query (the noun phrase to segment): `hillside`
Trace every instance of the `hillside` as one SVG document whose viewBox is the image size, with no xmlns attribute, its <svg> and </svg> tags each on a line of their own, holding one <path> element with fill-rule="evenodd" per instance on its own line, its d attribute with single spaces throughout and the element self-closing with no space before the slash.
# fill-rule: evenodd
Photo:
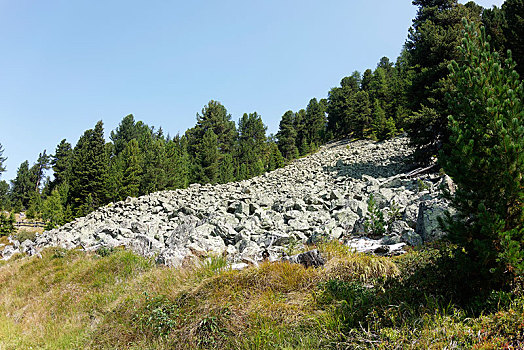
<svg viewBox="0 0 524 350">
<path fill-rule="evenodd" d="M 43 247 L 58 246 L 70 249 L 79 246 L 88 251 L 125 246 L 146 257 L 155 257 L 158 262 L 171 266 L 178 266 L 209 254 L 223 255 L 238 268 L 261 261 L 263 251 L 267 250 L 271 260 L 278 260 L 290 245 L 313 244 L 327 240 L 340 239 L 360 251 L 375 251 L 384 254 L 400 254 L 404 244 L 415 245 L 434 240 L 441 234 L 436 218 L 447 206 L 439 197 L 439 188 L 442 183 L 449 185 L 449 178 L 436 175 L 408 176 L 411 150 L 405 137 L 379 143 L 370 141 L 342 141 L 324 146 L 315 154 L 296 160 L 286 167 L 249 180 L 221 185 L 192 185 L 188 189 L 160 192 L 111 204 L 60 228 L 44 233 L 34 241 L 14 242 L 14 248 L 4 249 L 4 259 L 19 251 L 34 255 Z M 375 212 L 368 212 L 368 202 L 373 196 Z"/>
<path fill-rule="evenodd" d="M 446 207 L 438 188 L 454 189 L 447 176 L 432 174 L 414 176 L 408 161 L 411 152 L 404 137 L 384 142 L 361 141 L 330 143 L 312 155 L 295 161 L 287 167 L 247 181 L 213 186 L 192 186 L 186 190 L 166 191 L 111 204 L 60 228 L 23 242 L 14 241 L 3 249 L 4 261 L 0 267 L 0 349 L 15 349 L 367 349 L 518 348 L 523 345 L 524 306 L 518 292 L 492 291 L 482 294 L 475 285 L 476 272 L 469 267 L 467 258 L 461 249 L 445 243 L 428 243 L 442 236 L 436 218 Z M 280 261 L 284 255 L 310 250 L 313 244 L 325 261 L 324 266 L 316 268 Z M 270 253 L 269 261 L 262 261 L 265 250 Z M 367 206 L 372 194 L 374 204 Z"/>
</svg>

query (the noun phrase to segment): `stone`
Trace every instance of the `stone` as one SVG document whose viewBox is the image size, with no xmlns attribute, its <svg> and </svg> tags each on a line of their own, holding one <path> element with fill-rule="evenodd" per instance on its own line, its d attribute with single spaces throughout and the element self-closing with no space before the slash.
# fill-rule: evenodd
<svg viewBox="0 0 524 350">
<path fill-rule="evenodd" d="M 291 263 L 300 264 L 306 267 L 306 268 L 311 267 L 319 267 L 324 265 L 325 261 L 318 250 L 316 249 L 310 251 L 291 256 L 283 258 L 282 260 L 287 261 Z"/>
<path fill-rule="evenodd" d="M 443 237 L 445 233 L 440 226 L 438 218 L 444 218 L 446 211 L 448 208 L 442 205 L 432 204 L 425 202 L 420 203 L 416 227 L 415 232 L 421 236 L 424 242 L 429 242 L 434 241 Z"/>
</svg>

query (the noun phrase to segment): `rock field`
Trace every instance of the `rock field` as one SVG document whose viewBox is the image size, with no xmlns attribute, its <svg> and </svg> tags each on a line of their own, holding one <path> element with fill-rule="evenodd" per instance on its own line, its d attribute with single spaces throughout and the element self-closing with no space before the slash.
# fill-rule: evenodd
<svg viewBox="0 0 524 350">
<path fill-rule="evenodd" d="M 235 268 L 241 268 L 249 264 L 255 264 L 269 254 L 271 260 L 280 259 L 300 244 L 314 244 L 322 240 L 336 239 L 361 251 L 384 255 L 402 254 L 406 245 L 417 245 L 440 238 L 443 234 L 436 219 L 449 209 L 446 202 L 441 196 L 442 188 L 453 192 L 454 186 L 449 177 L 435 174 L 411 175 L 414 167 L 409 164 L 410 149 L 407 138 L 401 137 L 389 141 L 377 142 L 363 140 L 351 142 L 343 141 L 325 145 L 315 154 L 294 161 L 288 166 L 245 181 L 216 185 L 192 185 L 186 189 L 159 192 L 110 204 L 59 228 L 45 232 L 32 241 L 19 242 L 11 238 L 12 246 L 6 246 L 1 253 L 5 259 L 20 251 L 33 256 L 46 246 L 79 247 L 91 251 L 104 247 L 124 246 L 145 256 L 154 257 L 157 262 L 172 266 L 180 266 L 210 254 L 225 255 Z M 368 212 L 368 200 L 372 194 L 375 204 L 374 214 Z"/>
</svg>

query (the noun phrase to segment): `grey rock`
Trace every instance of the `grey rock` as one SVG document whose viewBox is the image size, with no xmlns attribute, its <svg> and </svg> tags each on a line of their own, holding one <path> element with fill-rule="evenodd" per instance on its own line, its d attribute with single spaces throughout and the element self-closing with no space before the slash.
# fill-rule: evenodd
<svg viewBox="0 0 524 350">
<path fill-rule="evenodd" d="M 434 241 L 443 237 L 445 233 L 440 226 L 438 218 L 444 218 L 446 211 L 448 208 L 442 204 L 433 204 L 425 202 L 421 202 L 419 208 L 418 217 L 416 227 L 416 233 L 420 235 L 424 242 L 429 242 Z"/>
</svg>

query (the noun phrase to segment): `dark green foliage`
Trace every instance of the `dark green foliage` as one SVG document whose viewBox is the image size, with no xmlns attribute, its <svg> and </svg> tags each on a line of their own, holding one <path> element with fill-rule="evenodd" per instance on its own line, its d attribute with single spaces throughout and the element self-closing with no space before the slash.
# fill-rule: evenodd
<svg viewBox="0 0 524 350">
<path fill-rule="evenodd" d="M 140 178 L 142 170 L 141 165 L 140 152 L 137 139 L 131 139 L 126 145 L 122 153 L 123 165 L 124 166 L 122 186 L 122 192 L 121 197 L 125 198 L 128 196 L 135 197 L 139 195 Z"/>
<path fill-rule="evenodd" d="M 364 223 L 365 232 L 369 235 L 374 236 L 380 237 L 384 235 L 386 231 L 386 222 L 382 210 L 378 207 L 373 195 L 371 194 L 368 200 L 368 205 L 367 209 L 368 211 L 368 217 Z"/>
<path fill-rule="evenodd" d="M 304 155 L 309 153 L 309 141 L 307 137 L 306 118 L 306 110 L 302 109 L 295 113 L 294 124 L 295 129 L 297 134 L 295 140 L 299 155 Z"/>
<path fill-rule="evenodd" d="M 325 130 L 327 121 L 324 108 L 317 100 L 318 99 L 314 98 L 310 100 L 308 105 L 306 109 L 305 121 L 306 131 L 306 137 L 308 141 L 316 147 L 317 146 L 321 145 L 324 140 Z"/>
<path fill-rule="evenodd" d="M 54 180 L 51 187 L 54 188 L 62 184 L 69 182 L 71 174 L 72 160 L 73 151 L 70 142 L 69 144 L 64 138 L 56 148 L 55 153 L 52 157 L 51 161 L 51 165 L 54 173 Z"/>
<path fill-rule="evenodd" d="M 524 77 L 524 0 L 506 0 L 502 5 L 502 10 L 504 13 L 506 24 L 504 28 L 504 34 L 506 41 L 506 49 L 511 51 L 513 57 L 517 63 L 515 68 L 521 78 Z"/>
<path fill-rule="evenodd" d="M 34 191 L 39 192 L 42 181 L 44 177 L 44 172 L 50 168 L 50 164 L 51 156 L 47 155 L 45 150 L 41 153 L 40 153 L 36 163 L 31 167 L 30 171 L 31 175 L 31 179 L 34 185 Z"/>
<path fill-rule="evenodd" d="M 51 229 L 58 226 L 65 224 L 66 220 L 65 221 L 63 202 L 59 190 L 55 189 L 43 202 L 42 207 L 42 219 L 47 222 L 46 229 Z"/>
<path fill-rule="evenodd" d="M 217 136 L 212 129 L 208 129 L 205 133 L 203 137 L 200 150 L 197 161 L 199 166 L 198 179 L 200 183 L 216 183 L 218 179 L 219 156 L 218 140 Z"/>
<path fill-rule="evenodd" d="M 3 212 L 4 211 L 0 211 L 0 236 L 5 236 L 15 232 L 15 226 L 14 228 L 15 221 L 15 217 L 13 212 L 12 212 L 8 215 Z"/>
<path fill-rule="evenodd" d="M 298 157 L 298 149 L 296 144 L 297 136 L 297 132 L 295 126 L 295 114 L 291 111 L 287 111 L 282 117 L 279 126 L 279 130 L 276 136 L 278 140 L 278 146 L 283 156 L 288 160 Z"/>
<path fill-rule="evenodd" d="M 235 180 L 235 164 L 233 160 L 233 156 L 231 154 L 227 154 L 225 155 L 224 155 L 220 163 L 219 170 L 219 177 L 218 182 L 221 183 L 227 183 Z"/>
<path fill-rule="evenodd" d="M 507 51 L 511 50 L 513 59 L 517 62 L 515 69 L 519 74 L 522 79 L 524 72 L 524 0 L 507 0 L 502 4 L 501 8 L 494 7 L 483 11 L 482 16 L 482 22 L 486 29 L 486 33 L 490 36 L 490 43 L 494 49 L 498 51 L 502 56 L 507 57 Z"/>
<path fill-rule="evenodd" d="M 272 171 L 279 168 L 283 167 L 285 164 L 285 160 L 280 151 L 276 143 L 270 141 L 269 146 L 269 157 L 266 168 L 267 171 Z"/>
<path fill-rule="evenodd" d="M 263 123 L 261 117 L 256 112 L 248 114 L 244 114 L 240 120 L 238 126 L 238 161 L 241 165 L 245 165 L 245 170 L 237 179 L 245 179 L 262 174 L 264 171 L 264 160 L 266 153 L 266 137 L 265 133 L 267 128 Z"/>
<path fill-rule="evenodd" d="M 135 122 L 133 114 L 130 114 L 123 118 L 116 130 L 111 132 L 110 137 L 111 141 L 113 142 L 115 155 L 123 151 L 127 143 L 133 139 L 137 139 L 140 133 L 139 128 Z"/>
<path fill-rule="evenodd" d="M 185 137 L 181 137 L 177 135 L 174 139 L 167 141 L 166 146 L 167 166 L 167 188 L 186 188 L 189 183 L 189 173 L 190 162 L 189 155 L 187 151 L 187 140 Z"/>
<path fill-rule="evenodd" d="M 94 129 L 89 129 L 81 136 L 74 149 L 73 154 L 73 161 L 70 192 L 73 208 L 78 216 L 85 215 L 106 202 L 106 180 L 108 172 L 108 162 L 105 143 L 103 133 L 103 124 L 100 120 L 96 125 Z"/>
<path fill-rule="evenodd" d="M 411 110 L 417 111 L 410 121 L 409 133 L 413 144 L 417 149 L 416 160 L 422 163 L 427 161 L 431 156 L 435 155 L 449 136 L 446 117 L 449 113 L 444 98 L 449 86 L 445 79 L 449 72 L 448 65 L 451 60 L 458 59 L 459 53 L 458 46 L 462 37 L 462 18 L 466 18 L 476 21 L 480 21 L 481 8 L 471 3 L 466 5 L 458 4 L 457 0 L 417 0 L 412 3 L 420 7 L 410 29 L 406 45 L 408 62 L 413 72 L 413 76 L 408 93 Z"/>
<path fill-rule="evenodd" d="M 8 183 L 4 180 L 0 181 L 0 210 L 10 210 L 11 208 L 10 187 Z"/>
<path fill-rule="evenodd" d="M 440 161 L 447 173 L 454 179 L 458 188 L 452 200 L 459 212 L 458 219 L 449 220 L 449 231 L 453 238 L 475 254 L 485 267 L 495 267 L 495 260 L 502 262 L 512 271 L 518 274 L 524 272 L 524 251 L 522 247 L 524 236 L 524 211 L 523 206 L 524 192 L 523 187 L 524 155 L 524 87 L 517 74 L 513 69 L 514 65 L 511 59 L 503 61 L 498 54 L 491 51 L 483 27 L 480 33 L 473 24 L 469 24 L 461 48 L 462 57 L 461 64 L 454 62 L 450 66 L 451 80 L 455 86 L 455 92 L 446 96 L 452 112 L 450 119 L 451 135 L 446 154 L 441 152 Z"/>
<path fill-rule="evenodd" d="M 17 172 L 15 179 L 11 181 L 12 183 L 12 188 L 11 193 L 13 202 L 20 202 L 22 207 L 26 208 L 28 206 L 31 194 L 34 192 L 34 183 L 33 183 L 29 167 L 29 161 L 24 161 L 20 166 Z"/>
<path fill-rule="evenodd" d="M 0 143 L 0 175 L 1 177 L 1 173 L 5 171 L 6 170 L 3 164 L 7 158 L 5 157 L 3 157 L 4 150 L 2 145 Z"/>
</svg>

